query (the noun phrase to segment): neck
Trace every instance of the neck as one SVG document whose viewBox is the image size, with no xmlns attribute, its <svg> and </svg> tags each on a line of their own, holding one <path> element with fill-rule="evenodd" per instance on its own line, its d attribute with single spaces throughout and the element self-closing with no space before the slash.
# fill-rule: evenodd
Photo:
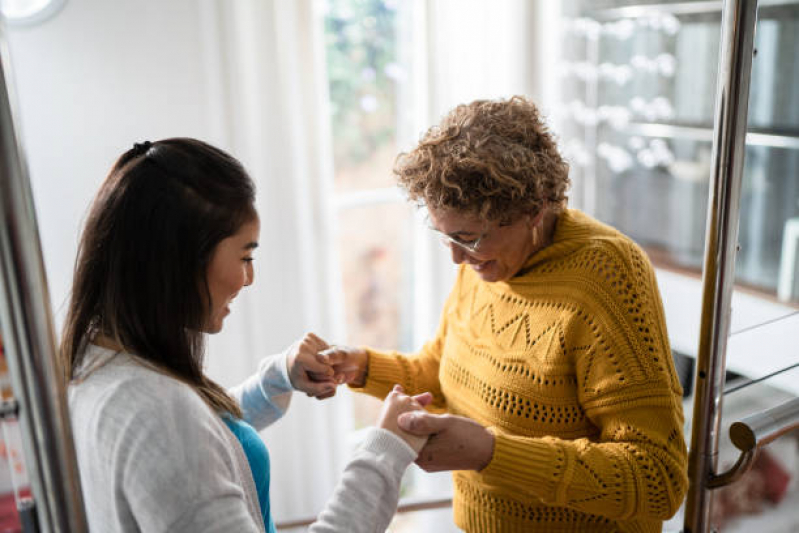
<svg viewBox="0 0 799 533">
<path fill-rule="evenodd" d="M 558 213 L 547 210 L 543 214 L 541 222 L 538 225 L 538 242 L 529 255 L 528 258 L 548 246 L 553 242 L 558 218 Z"/>
</svg>

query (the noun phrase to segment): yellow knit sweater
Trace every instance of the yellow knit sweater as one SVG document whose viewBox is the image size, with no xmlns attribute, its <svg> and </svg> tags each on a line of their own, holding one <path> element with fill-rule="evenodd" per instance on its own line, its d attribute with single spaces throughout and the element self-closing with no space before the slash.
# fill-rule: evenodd
<svg viewBox="0 0 799 533">
<path fill-rule="evenodd" d="M 468 267 L 461 267 L 454 287 L 446 303 L 436 337 L 413 355 L 369 350 L 368 379 L 362 391 L 383 398 L 397 382 L 410 394 L 433 391 L 436 407 L 478 421 L 496 435 L 492 462 L 483 471 L 454 471 L 454 512 L 456 525 L 468 532 L 649 532 L 662 530 L 662 521 L 678 510 L 687 486 L 681 388 L 674 369 L 654 273 L 644 253 L 629 238 L 575 210 L 565 210 L 558 220 L 553 243 L 533 256 L 518 275 L 508 282 L 485 283 Z"/>
</svg>

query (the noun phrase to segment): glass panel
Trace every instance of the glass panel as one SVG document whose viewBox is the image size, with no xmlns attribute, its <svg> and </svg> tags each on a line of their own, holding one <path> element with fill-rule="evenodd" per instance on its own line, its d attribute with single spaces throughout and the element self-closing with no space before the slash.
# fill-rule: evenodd
<svg viewBox="0 0 799 533">
<path fill-rule="evenodd" d="M 571 39 L 564 48 L 568 60 L 563 68 L 564 101 L 558 113 L 564 138 L 563 147 L 573 167 L 573 202 L 632 237 L 645 247 L 657 265 L 699 273 L 702 262 L 720 33 L 720 12 L 673 15 L 657 10 L 632 18 L 611 18 L 594 3 L 584 3 L 567 25 Z M 749 130 L 757 135 L 749 138 L 742 192 L 737 283 L 776 297 L 782 268 L 783 300 L 799 301 L 793 227 L 799 239 L 799 192 L 796 179 L 799 149 L 799 96 L 792 88 L 799 79 L 799 62 L 794 52 L 798 43 L 799 5 L 765 6 L 760 9 L 751 85 Z M 629 2 L 603 2 L 607 7 L 619 7 Z"/>
<path fill-rule="evenodd" d="M 385 0 L 328 0 L 325 21 L 325 31 L 335 166 L 335 186 L 338 191 L 392 186 L 391 163 L 396 153 L 396 108 L 397 86 L 405 77 L 405 69 L 397 60 L 397 2 Z"/>
</svg>

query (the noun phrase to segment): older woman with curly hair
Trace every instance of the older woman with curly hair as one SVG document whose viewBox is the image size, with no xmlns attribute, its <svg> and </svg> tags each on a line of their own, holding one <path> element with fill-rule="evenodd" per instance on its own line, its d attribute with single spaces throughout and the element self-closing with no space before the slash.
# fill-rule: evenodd
<svg viewBox="0 0 799 533">
<path fill-rule="evenodd" d="M 416 462 L 427 471 L 454 470 L 454 522 L 469 532 L 595 531 L 660 532 L 663 521 L 679 509 L 687 484 L 681 386 L 674 370 L 661 303 L 652 266 L 643 251 L 628 237 L 576 210 L 567 209 L 568 167 L 533 103 L 519 96 L 507 100 L 474 102 L 456 107 L 439 125 L 430 129 L 415 149 L 398 157 L 394 174 L 411 199 L 426 207 L 434 230 L 439 233 L 459 268 L 457 280 L 445 305 L 436 336 L 417 353 L 407 354 L 341 346 L 324 353 L 342 379 L 361 392 L 384 398 L 396 382 L 411 394 L 432 391 L 439 414 L 419 412 L 400 416 L 400 425 L 410 432 L 432 436 Z"/>
</svg>

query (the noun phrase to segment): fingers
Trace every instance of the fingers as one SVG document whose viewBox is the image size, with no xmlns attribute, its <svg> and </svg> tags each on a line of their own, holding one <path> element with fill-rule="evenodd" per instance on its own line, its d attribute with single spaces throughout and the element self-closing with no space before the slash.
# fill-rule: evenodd
<svg viewBox="0 0 799 533">
<path fill-rule="evenodd" d="M 434 434 L 439 432 L 446 428 L 448 419 L 448 415 L 435 415 L 422 411 L 413 411 L 400 414 L 397 421 L 400 428 L 412 434 L 421 436 Z"/>
<path fill-rule="evenodd" d="M 310 397 L 314 397 L 319 399 L 323 399 L 331 397 L 335 395 L 337 385 L 331 381 L 317 382 L 310 382 L 310 381 L 303 384 L 302 390 Z"/>
<path fill-rule="evenodd" d="M 299 343 L 296 349 L 298 359 L 303 371 L 308 374 L 313 375 L 313 379 L 318 380 L 332 377 L 334 373 L 333 367 L 317 358 L 317 353 L 321 350 L 328 349 L 327 343 L 313 333 L 307 333 Z"/>
<path fill-rule="evenodd" d="M 328 392 L 314 397 L 318 400 L 322 400 L 335 396 L 336 392 L 336 391 L 335 387 Z"/>
<path fill-rule="evenodd" d="M 308 332 L 304 338 L 309 344 L 313 348 L 317 351 L 320 351 L 329 348 L 328 343 L 318 336 L 312 332 Z"/>
<path fill-rule="evenodd" d="M 301 359 L 303 370 L 313 379 L 317 381 L 327 379 L 332 379 L 335 372 L 333 368 L 317 361 L 314 357 L 310 356 L 306 357 L 304 353 Z"/>
<path fill-rule="evenodd" d="M 426 407 L 432 404 L 433 400 L 433 396 L 431 392 L 426 392 L 411 397 L 422 407 Z"/>
<path fill-rule="evenodd" d="M 327 347 L 319 351 L 316 356 L 317 360 L 322 363 L 329 365 L 340 365 L 346 362 L 347 358 L 347 354 L 346 351 L 336 346 Z"/>
<path fill-rule="evenodd" d="M 331 376 L 329 372 L 321 372 L 307 371 L 308 378 L 314 381 L 327 381 L 331 380 L 335 382 L 339 382 L 336 375 Z"/>
</svg>

